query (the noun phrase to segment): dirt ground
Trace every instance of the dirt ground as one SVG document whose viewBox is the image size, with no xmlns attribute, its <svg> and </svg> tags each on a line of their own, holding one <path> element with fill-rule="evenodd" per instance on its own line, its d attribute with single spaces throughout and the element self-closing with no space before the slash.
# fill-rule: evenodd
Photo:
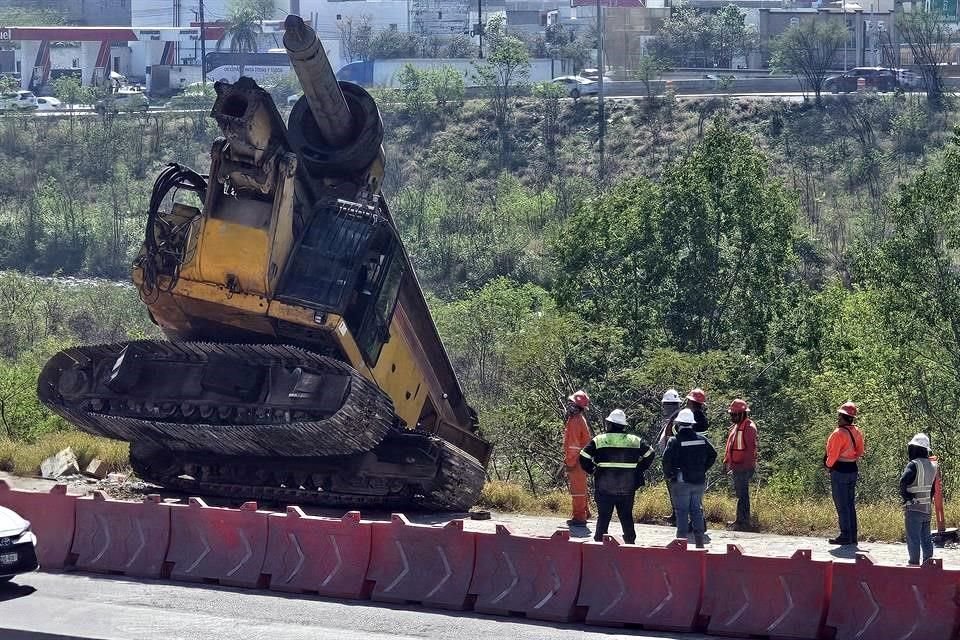
<svg viewBox="0 0 960 640">
<path fill-rule="evenodd" d="M 907 559 L 906 544 L 862 543 L 858 546 L 835 547 L 822 538 L 708 530 L 710 552 L 724 553 L 728 544 L 738 544 L 746 555 L 789 557 L 798 549 L 810 549 L 815 559 L 852 561 L 856 553 L 865 552 L 878 564 L 905 564 Z M 505 525 L 516 534 L 548 536 L 557 531 L 570 531 L 572 540 L 592 540 L 594 521 L 586 528 L 568 529 L 565 518 L 547 516 L 492 512 L 490 520 L 470 520 L 467 514 L 445 513 L 411 513 L 406 514 L 409 521 L 420 524 L 442 524 L 458 518 L 465 518 L 464 528 L 469 531 L 494 532 L 498 524 Z M 152 492 L 156 492 L 171 500 L 185 500 L 185 496 L 139 484 L 121 483 L 106 481 L 95 483 L 80 477 L 74 477 L 67 480 L 69 494 L 84 495 L 100 488 L 114 498 L 129 499 Z M 664 546 L 674 538 L 675 529 L 664 526 L 637 524 L 637 543 L 646 546 Z M 44 491 L 56 483 L 50 480 L 16 477 L 0 472 L 0 480 L 5 480 L 15 488 Z M 960 545 L 949 545 L 945 548 L 936 548 L 934 558 L 941 558 L 946 568 L 960 569 Z M 341 517 L 345 511 L 307 506 L 304 511 L 311 515 Z M 386 520 L 391 517 L 389 512 L 363 511 L 363 518 L 370 520 Z M 204 499 L 207 504 L 219 506 L 240 506 L 238 502 L 210 497 Z M 282 505 L 262 504 L 261 509 L 269 511 L 283 511 Z M 610 535 L 621 536 L 620 525 L 616 521 L 611 524 Z"/>
</svg>

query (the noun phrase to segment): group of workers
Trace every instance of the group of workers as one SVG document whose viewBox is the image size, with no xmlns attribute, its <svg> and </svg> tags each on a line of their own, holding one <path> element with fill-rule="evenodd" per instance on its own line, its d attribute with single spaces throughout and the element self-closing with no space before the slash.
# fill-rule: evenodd
<svg viewBox="0 0 960 640">
<path fill-rule="evenodd" d="M 591 401 L 587 393 L 581 389 L 568 397 L 564 441 L 564 456 L 572 502 L 571 528 L 585 527 L 590 518 L 587 475 L 593 475 L 594 496 L 598 512 L 594 539 L 601 542 L 616 510 L 626 544 L 634 544 L 637 538 L 632 513 L 636 491 L 645 485 L 645 475 L 658 454 L 643 438 L 628 432 L 629 425 L 624 409 L 614 408 L 605 419 L 605 432 L 592 437 L 585 415 Z M 683 399 L 674 388 L 666 390 L 661 401 L 661 412 L 650 434 L 659 432 L 656 439 L 672 508 L 667 520 L 676 526 L 676 537 L 686 539 L 691 532 L 697 549 L 704 547 L 706 527 L 703 506 L 707 472 L 715 464 L 719 454 L 705 434 L 709 427 L 706 410 L 707 395 L 701 388 L 693 388 Z M 858 538 L 855 491 L 859 471 L 858 462 L 865 453 L 864 435 L 856 424 L 858 406 L 849 401 L 837 409 L 837 426 L 827 439 L 824 463 L 830 474 L 832 495 L 838 516 L 839 534 L 829 539 L 831 545 L 857 545 Z M 903 502 L 909 564 L 918 564 L 933 556 L 933 547 L 930 526 L 933 497 L 937 486 L 939 470 L 936 458 L 931 456 L 929 437 L 918 432 L 908 444 L 908 462 L 900 478 L 900 491 Z M 752 530 L 749 485 L 758 465 L 758 432 L 746 401 L 737 397 L 728 406 L 729 425 L 723 459 L 724 470 L 731 476 L 737 500 L 736 519 L 727 523 L 728 530 Z"/>
</svg>

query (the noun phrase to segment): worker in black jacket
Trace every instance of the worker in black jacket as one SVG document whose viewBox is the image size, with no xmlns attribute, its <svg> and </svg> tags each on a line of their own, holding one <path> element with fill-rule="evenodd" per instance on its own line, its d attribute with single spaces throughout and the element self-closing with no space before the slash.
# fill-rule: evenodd
<svg viewBox="0 0 960 640">
<path fill-rule="evenodd" d="M 594 475 L 594 490 L 598 511 L 598 520 L 594 539 L 601 542 L 607 531 L 615 508 L 624 533 L 624 541 L 628 544 L 635 544 L 636 535 L 632 513 L 636 490 L 644 484 L 644 473 L 654 461 L 654 450 L 638 436 L 624 432 L 628 425 L 624 410 L 614 409 L 605 420 L 607 432 L 596 436 L 580 452 L 580 464 L 587 473 Z"/>
<path fill-rule="evenodd" d="M 677 538 L 687 539 L 689 525 L 693 527 L 696 548 L 703 548 L 705 525 L 702 506 L 703 494 L 705 490 L 706 472 L 715 462 L 717 458 L 716 450 L 706 437 L 694 431 L 695 417 L 690 409 L 682 409 L 675 420 L 676 435 L 670 438 L 664 451 L 663 458 L 664 475 L 668 479 L 673 503 L 676 512 Z"/>
</svg>

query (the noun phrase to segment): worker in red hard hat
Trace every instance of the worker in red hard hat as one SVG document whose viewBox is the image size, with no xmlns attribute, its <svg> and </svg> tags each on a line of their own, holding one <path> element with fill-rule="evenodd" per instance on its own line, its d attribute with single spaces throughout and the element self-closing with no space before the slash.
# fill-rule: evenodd
<svg viewBox="0 0 960 640">
<path fill-rule="evenodd" d="M 758 441 L 756 424 L 749 418 L 750 408 L 743 399 L 737 398 L 728 407 L 731 425 L 726 444 L 724 459 L 724 466 L 728 473 L 732 474 L 737 503 L 736 520 L 727 523 L 730 530 L 746 531 L 751 529 L 749 483 L 755 472 L 758 455 Z"/>
<path fill-rule="evenodd" d="M 585 391 L 579 390 L 568 397 L 564 436 L 564 461 L 572 503 L 572 515 L 567 524 L 572 527 L 585 527 L 590 516 L 587 498 L 587 474 L 581 467 L 579 461 L 581 450 L 591 441 L 591 435 L 584 414 L 590 403 L 590 398 Z"/>
<path fill-rule="evenodd" d="M 855 502 L 855 489 L 858 476 L 858 461 L 865 453 L 864 435 L 855 423 L 858 412 L 858 406 L 852 402 L 847 402 L 838 408 L 838 426 L 829 436 L 826 443 L 825 465 L 830 471 L 832 496 L 837 510 L 840 532 L 838 536 L 827 541 L 831 544 L 844 545 L 856 545 L 858 540 L 857 521 Z"/>
<path fill-rule="evenodd" d="M 930 457 L 930 439 L 925 433 L 917 433 L 908 444 L 908 462 L 901 476 L 899 485 L 904 511 L 906 538 L 908 553 L 908 565 L 918 565 L 921 561 L 921 549 L 923 562 L 933 557 L 933 542 L 931 534 L 931 517 L 940 465 Z"/>
</svg>

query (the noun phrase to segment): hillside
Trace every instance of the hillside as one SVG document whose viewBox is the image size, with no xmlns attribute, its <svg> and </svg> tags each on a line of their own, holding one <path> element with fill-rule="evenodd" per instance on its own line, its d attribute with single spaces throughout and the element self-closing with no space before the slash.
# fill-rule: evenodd
<svg viewBox="0 0 960 640">
<path fill-rule="evenodd" d="M 726 403 L 740 393 L 749 400 L 762 434 L 762 476 L 769 495 L 793 498 L 826 492 L 820 452 L 838 404 L 851 398 L 860 403 L 870 452 L 861 491 L 876 499 L 893 495 L 909 436 L 926 428 L 949 467 L 960 364 L 960 284 L 954 274 L 960 152 L 951 141 L 952 112 L 929 112 L 917 98 L 869 96 L 828 102 L 825 108 L 756 100 L 612 100 L 608 106 L 606 180 L 597 184 L 596 101 L 529 98 L 510 101 L 505 127 L 498 127 L 487 102 L 391 104 L 384 111 L 388 172 L 384 189 L 433 305 L 438 324 L 485 431 L 498 447 L 489 474 L 543 492 L 559 483 L 560 399 L 575 388 L 587 388 L 595 400 L 594 427 L 613 406 L 623 406 L 637 430 L 646 433 L 666 386 L 707 388 L 713 439 L 723 438 Z M 175 160 L 202 169 L 216 127 L 202 115 L 149 114 L 139 117 L 0 118 L 0 269 L 50 275 L 93 275 L 122 280 L 140 237 L 152 177 L 164 162 Z M 132 288 L 84 283 L 74 286 L 7 273 L 0 277 L 4 353 L 0 373 L 0 428 L 10 442 L 34 442 L 64 425 L 37 408 L 33 388 L 38 363 L 64 344 L 154 335 Z M 0 457 L 0 469 L 14 466 L 12 454 Z"/>
</svg>

